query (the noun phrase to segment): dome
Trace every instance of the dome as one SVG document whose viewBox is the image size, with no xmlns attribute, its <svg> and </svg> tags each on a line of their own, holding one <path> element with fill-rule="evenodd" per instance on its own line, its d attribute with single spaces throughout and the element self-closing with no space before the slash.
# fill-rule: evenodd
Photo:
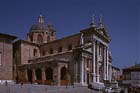
<svg viewBox="0 0 140 93">
<path fill-rule="evenodd" d="M 35 30 L 49 30 L 48 25 L 43 23 L 36 23 L 38 24 L 33 24 L 30 29 L 30 31 Z"/>
<path fill-rule="evenodd" d="M 38 31 L 42 30 L 40 31 L 46 31 L 46 30 L 50 31 L 51 29 L 51 31 L 54 30 L 55 30 L 53 26 L 50 24 L 45 24 L 44 19 L 44 18 L 41 14 L 38 18 L 38 23 L 32 25 L 30 29 L 30 32 Z"/>
</svg>

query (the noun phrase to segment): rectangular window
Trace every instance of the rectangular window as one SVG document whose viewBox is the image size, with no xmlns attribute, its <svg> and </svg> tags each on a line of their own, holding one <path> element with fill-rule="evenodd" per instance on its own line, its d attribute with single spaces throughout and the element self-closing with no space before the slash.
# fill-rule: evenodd
<svg viewBox="0 0 140 93">
<path fill-rule="evenodd" d="M 68 47 L 68 51 L 72 50 L 72 44 L 69 44 Z"/>
<path fill-rule="evenodd" d="M 53 54 L 53 48 L 50 48 L 49 52 L 51 53 L 49 54 Z"/>
<path fill-rule="evenodd" d="M 59 47 L 58 52 L 62 52 L 62 47 Z"/>
</svg>

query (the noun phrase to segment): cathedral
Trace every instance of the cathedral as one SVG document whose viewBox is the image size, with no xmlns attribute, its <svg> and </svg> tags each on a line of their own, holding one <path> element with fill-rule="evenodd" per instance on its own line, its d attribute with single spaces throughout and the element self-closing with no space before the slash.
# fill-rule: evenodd
<svg viewBox="0 0 140 93">
<path fill-rule="evenodd" d="M 94 24 L 94 19 L 92 16 L 91 21 L 91 22 L 89 27 L 80 31 L 76 34 L 65 37 L 58 39 L 56 38 L 56 34 L 57 32 L 53 25 L 45 23 L 45 18 L 41 15 L 39 15 L 37 23 L 33 24 L 30 28 L 28 33 L 27 34 L 27 39 L 25 40 L 19 40 L 15 41 L 12 43 L 13 47 L 13 59 L 12 57 L 13 62 L 12 66 L 13 74 L 12 78 L 14 82 L 21 83 L 29 83 L 33 84 L 35 83 L 39 84 L 54 85 L 61 85 L 74 84 L 87 85 L 91 83 L 105 84 L 105 82 L 111 82 L 112 72 L 112 59 L 111 54 L 109 50 L 109 44 L 111 40 L 109 36 L 106 28 L 100 17 L 100 19 L 98 24 Z M 15 36 L 14 39 L 16 38 Z"/>
</svg>

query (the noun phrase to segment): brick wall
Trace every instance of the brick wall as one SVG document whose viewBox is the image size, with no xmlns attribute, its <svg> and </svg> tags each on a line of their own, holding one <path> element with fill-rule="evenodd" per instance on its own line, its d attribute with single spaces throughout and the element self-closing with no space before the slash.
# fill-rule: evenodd
<svg viewBox="0 0 140 93">
<path fill-rule="evenodd" d="M 62 47 L 62 52 L 67 52 L 68 50 L 69 45 L 73 45 L 72 46 L 73 49 L 80 44 L 80 34 L 78 34 L 68 37 L 56 40 L 49 43 L 45 43 L 47 44 L 41 46 L 40 48 L 41 52 L 40 50 L 41 54 L 41 56 L 45 56 L 43 54 L 44 51 L 45 53 L 45 55 L 50 55 L 50 49 L 52 48 L 53 49 L 53 53 L 51 54 L 56 54 L 60 53 L 58 52 L 60 47 Z"/>
<path fill-rule="evenodd" d="M 12 80 L 13 76 L 13 70 L 12 72 L 13 68 L 12 69 L 13 65 L 12 67 L 13 63 L 13 59 L 12 55 L 13 53 L 13 49 L 12 44 L 4 43 L 5 42 L 0 42 L 0 48 L 1 58 L 0 73 L 0 80 Z"/>
<path fill-rule="evenodd" d="M 40 55 L 39 48 L 35 46 L 29 44 L 23 43 L 21 45 L 21 64 L 27 64 L 29 59 L 32 58 L 41 56 Z M 36 54 L 34 57 L 34 50 L 36 50 Z"/>
</svg>

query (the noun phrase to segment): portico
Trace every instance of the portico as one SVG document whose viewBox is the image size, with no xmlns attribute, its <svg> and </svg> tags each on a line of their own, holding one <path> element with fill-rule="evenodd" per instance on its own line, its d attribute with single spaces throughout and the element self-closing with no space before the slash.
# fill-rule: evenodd
<svg viewBox="0 0 140 93">
<path fill-rule="evenodd" d="M 18 81 L 24 83 L 36 83 L 40 84 L 55 85 L 62 85 L 69 84 L 70 82 L 70 80 L 68 70 L 68 62 L 60 61 L 53 60 L 55 61 L 51 61 L 38 63 L 31 64 L 19 66 L 18 75 L 20 75 L 20 77 Z"/>
</svg>

